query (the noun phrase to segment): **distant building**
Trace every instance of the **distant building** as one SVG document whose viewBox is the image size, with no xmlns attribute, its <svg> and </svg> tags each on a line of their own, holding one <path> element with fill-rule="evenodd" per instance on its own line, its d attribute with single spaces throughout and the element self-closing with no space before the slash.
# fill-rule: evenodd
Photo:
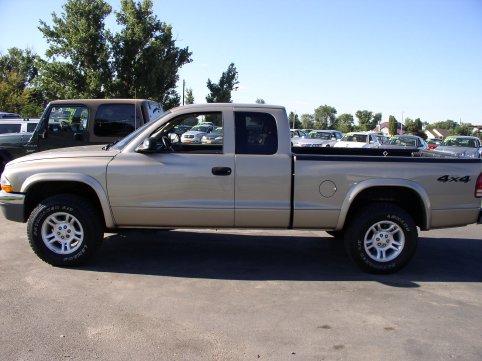
<svg viewBox="0 0 482 361">
<path fill-rule="evenodd" d="M 443 139 L 449 135 L 450 133 L 450 131 L 446 129 L 436 128 L 432 128 L 434 129 L 427 129 L 424 131 L 427 136 L 427 139 Z"/>
<path fill-rule="evenodd" d="M 389 129 L 389 122 L 381 122 L 380 124 L 375 127 L 373 131 L 377 132 L 378 133 L 380 132 L 387 136 L 391 135 L 390 134 Z M 399 135 L 404 134 L 406 130 L 404 125 L 399 122 L 397 122 L 397 134 Z"/>
<path fill-rule="evenodd" d="M 476 134 L 482 134 L 482 125 L 474 125 L 473 128 L 473 133 Z"/>
</svg>

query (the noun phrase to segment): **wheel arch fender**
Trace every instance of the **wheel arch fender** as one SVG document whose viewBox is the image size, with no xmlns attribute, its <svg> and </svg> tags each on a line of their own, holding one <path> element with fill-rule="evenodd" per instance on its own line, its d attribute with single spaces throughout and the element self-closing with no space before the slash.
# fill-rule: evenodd
<svg viewBox="0 0 482 361">
<path fill-rule="evenodd" d="M 422 229 L 430 229 L 431 219 L 431 203 L 427 192 L 423 186 L 416 182 L 405 179 L 395 179 L 369 179 L 354 184 L 349 190 L 342 204 L 337 224 L 336 230 L 342 230 L 347 220 L 347 217 L 351 207 L 359 194 L 371 188 L 382 187 L 391 188 L 389 187 L 404 188 L 414 192 L 419 197 L 423 204 L 425 215 L 425 220 Z"/>
<path fill-rule="evenodd" d="M 26 194 L 31 187 L 37 183 L 61 181 L 66 182 L 77 182 L 82 183 L 90 187 L 96 194 L 102 209 L 102 213 L 104 217 L 106 228 L 114 228 L 115 224 L 106 191 L 99 181 L 93 177 L 82 173 L 36 173 L 25 180 L 22 185 L 21 192 Z"/>
</svg>

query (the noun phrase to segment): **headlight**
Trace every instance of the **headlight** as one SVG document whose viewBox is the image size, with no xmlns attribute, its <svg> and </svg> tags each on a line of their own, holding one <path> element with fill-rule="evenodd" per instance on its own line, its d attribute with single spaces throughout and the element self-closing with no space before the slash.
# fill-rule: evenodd
<svg viewBox="0 0 482 361">
<path fill-rule="evenodd" d="M 13 188 L 13 187 L 10 182 L 6 177 L 4 173 L 3 173 L 0 179 L 1 190 L 2 190 L 8 193 L 12 193 L 14 191 Z"/>
</svg>

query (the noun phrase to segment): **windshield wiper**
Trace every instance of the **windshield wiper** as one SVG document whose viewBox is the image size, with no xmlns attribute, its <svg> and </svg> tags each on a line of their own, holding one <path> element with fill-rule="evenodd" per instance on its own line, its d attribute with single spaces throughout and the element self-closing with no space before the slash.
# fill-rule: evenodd
<svg viewBox="0 0 482 361">
<path fill-rule="evenodd" d="M 114 145 L 120 140 L 118 139 L 116 139 L 116 140 L 102 147 L 103 150 L 107 150 Z"/>
</svg>

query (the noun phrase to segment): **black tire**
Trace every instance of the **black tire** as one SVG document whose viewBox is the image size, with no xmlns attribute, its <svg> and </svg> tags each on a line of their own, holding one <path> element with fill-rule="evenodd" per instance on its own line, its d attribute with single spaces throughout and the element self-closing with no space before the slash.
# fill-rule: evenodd
<svg viewBox="0 0 482 361">
<path fill-rule="evenodd" d="M 54 266 L 60 266 L 64 267 L 75 266 L 86 263 L 95 253 L 101 245 L 103 237 L 103 226 L 101 221 L 99 212 L 88 200 L 74 195 L 66 194 L 62 194 L 50 197 L 42 201 L 31 213 L 27 225 L 27 230 L 29 242 L 31 247 L 38 257 L 44 261 Z M 79 221 L 83 229 L 84 237 L 80 247 L 75 251 L 67 255 L 58 254 L 48 248 L 42 239 L 41 230 L 43 224 L 47 217 L 57 212 L 64 212 L 72 215 Z"/>
<path fill-rule="evenodd" d="M 404 267 L 414 255 L 417 246 L 418 236 L 417 227 L 411 216 L 405 211 L 396 205 L 380 203 L 369 205 L 361 209 L 354 214 L 347 227 L 345 233 L 345 248 L 350 258 L 363 270 L 370 273 L 381 274 L 388 274 L 396 272 Z M 364 238 L 371 226 L 382 221 L 389 221 L 398 225 L 403 233 L 405 240 L 404 245 L 400 253 L 394 259 L 383 262 L 374 260 L 366 251 L 364 245 Z"/>
<path fill-rule="evenodd" d="M 324 231 L 327 233 L 331 236 L 338 240 L 340 240 L 344 239 L 344 232 L 342 231 Z"/>
</svg>

